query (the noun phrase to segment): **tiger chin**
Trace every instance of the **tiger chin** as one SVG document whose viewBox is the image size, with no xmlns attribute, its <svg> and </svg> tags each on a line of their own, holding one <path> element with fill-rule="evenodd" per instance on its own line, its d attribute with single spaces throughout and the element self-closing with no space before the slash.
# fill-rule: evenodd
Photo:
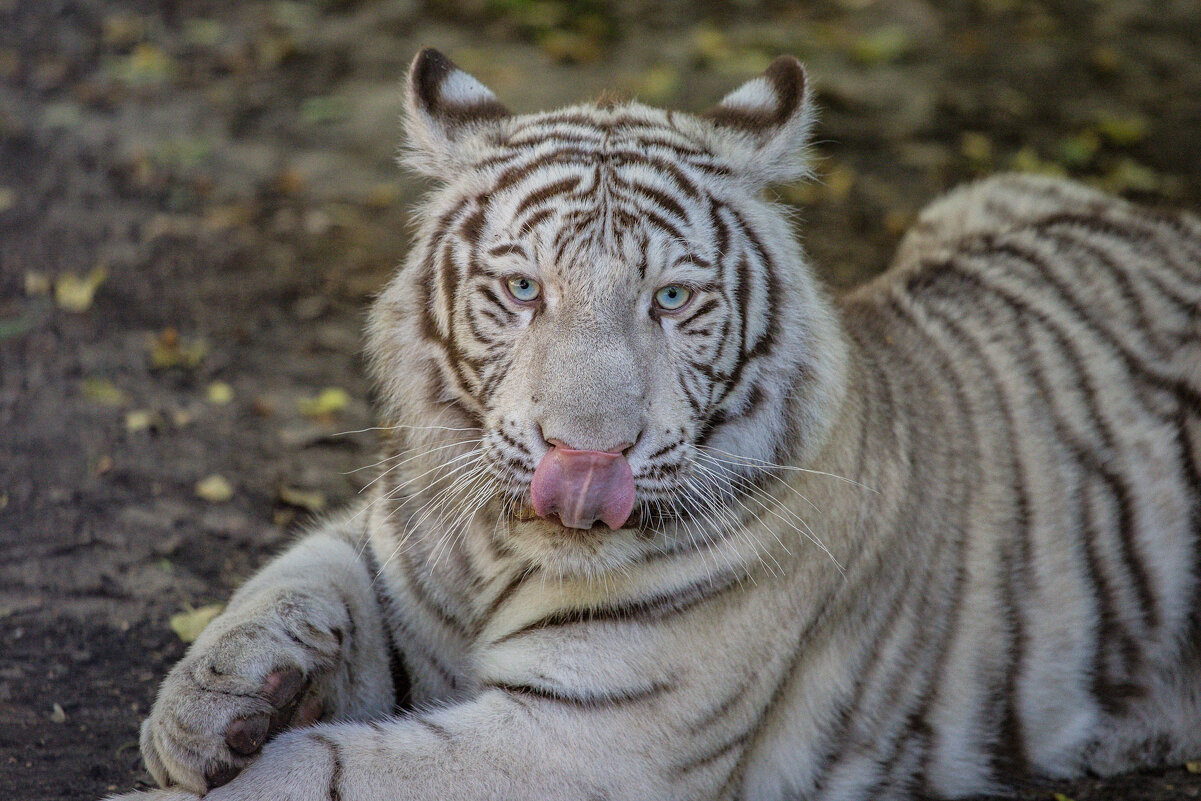
<svg viewBox="0 0 1201 801">
<path fill-rule="evenodd" d="M 319 526 L 248 581 L 166 677 L 140 738 L 147 769 L 164 789 L 123 798 L 390 801 L 412 799 L 896 799 L 1004 793 L 1013 781 L 1107 773 L 1201 756 L 1201 673 L 1197 649 L 1201 470 L 1201 224 L 1195 216 L 1143 209 L 1066 181 L 1018 176 L 994 178 L 953 192 L 922 213 L 887 274 L 837 299 L 819 287 L 781 208 L 763 198 L 766 185 L 801 178 L 813 114 L 804 70 L 785 56 L 700 116 L 611 101 L 513 116 L 488 89 L 431 49 L 416 56 L 407 85 L 407 165 L 433 179 L 411 253 L 373 306 L 368 343 L 390 434 L 369 501 Z"/>
</svg>

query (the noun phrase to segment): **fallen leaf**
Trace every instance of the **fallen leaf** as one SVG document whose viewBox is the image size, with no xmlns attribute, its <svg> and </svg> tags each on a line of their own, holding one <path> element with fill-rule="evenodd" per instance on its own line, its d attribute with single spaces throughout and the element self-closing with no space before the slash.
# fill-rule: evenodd
<svg viewBox="0 0 1201 801">
<path fill-rule="evenodd" d="M 206 393 L 207 400 L 211 403 L 220 405 L 224 405 L 230 403 L 234 397 L 233 389 L 227 382 L 217 381 L 211 383 L 208 387 Z"/>
<path fill-rule="evenodd" d="M 126 431 L 135 432 L 153 428 L 161 428 L 163 421 L 161 415 L 154 411 L 149 409 L 138 409 L 126 413 L 125 420 Z"/>
<path fill-rule="evenodd" d="M 197 368 L 203 361 L 209 351 L 207 343 L 199 339 L 187 339 L 180 337 L 177 330 L 172 327 L 167 327 L 152 341 L 150 347 L 150 366 L 155 369 L 162 369 L 178 367 L 188 369 Z"/>
<path fill-rule="evenodd" d="M 961 151 L 967 158 L 976 163 L 982 165 L 990 164 L 993 159 L 993 146 L 987 135 L 977 132 L 965 132 L 962 136 L 960 146 Z"/>
<path fill-rule="evenodd" d="M 322 492 L 314 490 L 305 490 L 284 485 L 279 487 L 278 494 L 281 501 L 288 505 L 306 509 L 315 512 L 320 511 L 326 507 L 326 498 Z"/>
<path fill-rule="evenodd" d="M 129 396 L 110 381 L 103 378 L 92 377 L 83 379 L 80 384 L 81 391 L 88 400 L 108 406 L 121 406 L 130 400 Z"/>
<path fill-rule="evenodd" d="M 0 213 L 7 211 L 16 205 L 16 191 L 12 187 L 4 186 L 0 186 Z"/>
<path fill-rule="evenodd" d="M 1152 169 L 1129 158 L 1124 158 L 1114 165 L 1101 180 L 1104 187 L 1112 193 L 1120 193 L 1132 190 L 1136 191 L 1153 192 L 1160 188 L 1162 181 L 1160 176 Z"/>
<path fill-rule="evenodd" d="M 56 304 L 61 308 L 67 311 L 77 313 L 85 311 L 91 307 L 95 293 L 102 283 L 106 280 L 108 273 L 104 267 L 96 267 L 85 277 L 80 277 L 72 273 L 66 273 L 58 277 L 54 285 L 54 296 Z"/>
<path fill-rule="evenodd" d="M 211 604 L 195 608 L 189 607 L 184 611 L 171 616 L 169 623 L 171 629 L 185 644 L 194 642 L 207 625 L 223 610 L 223 604 Z"/>
<path fill-rule="evenodd" d="M 315 398 L 303 398 L 298 401 L 298 408 L 303 415 L 314 417 L 321 417 L 331 415 L 345 408 L 350 401 L 350 396 L 345 390 L 337 387 L 330 387 L 323 389 Z"/>
<path fill-rule="evenodd" d="M 680 83 L 678 71 L 670 65 L 662 64 L 651 68 L 642 74 L 636 83 L 636 92 L 640 98 L 653 103 L 660 103 L 669 99 L 678 88 Z"/>
<path fill-rule="evenodd" d="M 894 61 L 906 54 L 912 48 L 912 37 L 904 28 L 897 26 L 886 26 L 855 39 L 850 45 L 850 55 L 864 65 L 877 65 Z"/>
<path fill-rule="evenodd" d="M 1184 763 L 1184 766 L 1187 772 L 1194 774 L 1201 774 L 1201 761 L 1189 761 Z"/>
<path fill-rule="evenodd" d="M 1014 153 L 1010 161 L 1010 167 L 1016 171 L 1062 177 L 1067 175 L 1066 170 L 1060 165 L 1042 159 L 1032 147 L 1026 146 Z"/>
<path fill-rule="evenodd" d="M 1097 131 L 1105 138 L 1116 145 L 1123 146 L 1134 144 L 1146 138 L 1150 126 L 1146 118 L 1136 114 L 1124 115 L 1102 114 L 1097 121 Z"/>
<path fill-rule="evenodd" d="M 702 25 L 694 30 L 692 34 L 692 45 L 697 55 L 702 59 L 715 60 L 721 60 L 729 57 L 731 52 L 729 43 L 724 33 L 707 25 Z"/>
<path fill-rule="evenodd" d="M 233 487 L 228 480 L 218 474 L 213 474 L 199 481 L 195 486 L 195 492 L 197 496 L 211 503 L 223 503 L 229 501 L 232 497 L 234 492 Z"/>
<path fill-rule="evenodd" d="M 39 296 L 49 294 L 52 288 L 52 282 L 50 278 L 43 274 L 35 271 L 29 271 L 25 272 L 24 288 L 27 296 Z"/>
<path fill-rule="evenodd" d="M 62 706 L 58 703 L 53 703 L 52 707 L 52 711 L 50 716 L 50 720 L 55 723 L 63 723 L 67 720 L 67 716 Z"/>
<path fill-rule="evenodd" d="M 1100 140 L 1096 133 L 1086 131 L 1078 135 L 1066 138 L 1060 142 L 1058 146 L 1060 161 L 1071 167 L 1083 167 L 1090 163 L 1100 148 Z"/>
</svg>

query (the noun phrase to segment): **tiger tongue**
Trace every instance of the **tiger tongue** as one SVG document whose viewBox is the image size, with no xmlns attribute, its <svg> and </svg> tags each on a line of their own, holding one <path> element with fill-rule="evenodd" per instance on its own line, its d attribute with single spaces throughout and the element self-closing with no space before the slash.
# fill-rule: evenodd
<svg viewBox="0 0 1201 801">
<path fill-rule="evenodd" d="M 557 515 L 564 526 L 588 530 L 596 520 L 601 520 L 615 531 L 624 524 L 632 512 L 635 492 L 631 469 L 622 454 L 597 451 L 577 450 L 555 445 L 543 458 L 535 470 L 531 485 L 532 500 L 535 513 L 542 518 Z"/>
</svg>

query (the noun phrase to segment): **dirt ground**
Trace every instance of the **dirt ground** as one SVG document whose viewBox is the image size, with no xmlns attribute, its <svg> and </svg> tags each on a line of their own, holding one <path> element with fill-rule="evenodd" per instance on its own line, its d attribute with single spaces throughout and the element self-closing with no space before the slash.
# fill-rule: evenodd
<svg viewBox="0 0 1201 801">
<path fill-rule="evenodd" d="M 1201 2 L 1182 0 L 834 0 L 685 5 L 665 0 L 569 3 L 552 0 L 313 0 L 309 2 L 0 0 L 0 799 L 90 799 L 149 780 L 139 762 L 135 733 L 163 673 L 185 648 L 168 622 L 179 611 L 220 601 L 316 511 L 345 504 L 368 481 L 375 444 L 371 434 L 343 434 L 372 422 L 359 347 L 364 308 L 405 251 L 407 207 L 421 188 L 395 169 L 401 76 L 419 45 L 436 45 L 488 83 L 516 110 L 536 110 L 617 87 L 657 103 L 699 111 L 784 51 L 807 62 L 823 111 L 814 154 L 820 182 L 780 189 L 822 274 L 842 288 L 880 271 L 916 210 L 946 187 L 1002 168 L 1066 173 L 1145 201 L 1201 209 Z M 1201 780 L 1180 767 L 1112 780 L 1029 788 L 1023 799 L 1160 799 L 1201 797 Z"/>
</svg>

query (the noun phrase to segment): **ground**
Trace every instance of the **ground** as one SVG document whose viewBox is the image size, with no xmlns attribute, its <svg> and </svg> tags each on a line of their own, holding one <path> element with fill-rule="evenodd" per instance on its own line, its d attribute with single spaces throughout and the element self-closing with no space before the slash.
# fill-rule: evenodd
<svg viewBox="0 0 1201 801">
<path fill-rule="evenodd" d="M 751 0 L 690 8 L 668 0 L 572 3 L 549 0 L 318 2 L 0 0 L 0 711 L 0 796 L 24 799 L 90 799 L 146 781 L 135 739 L 159 679 L 185 647 L 168 622 L 177 613 L 220 601 L 313 515 L 351 500 L 370 478 L 375 444 L 372 419 L 360 348 L 364 308 L 406 249 L 406 212 L 422 187 L 395 169 L 401 76 L 419 45 L 435 45 L 488 82 L 515 111 L 544 108 L 616 88 L 656 103 L 699 111 L 784 51 L 806 61 L 822 111 L 813 154 L 817 182 L 779 189 L 819 270 L 835 287 L 849 287 L 880 270 L 918 208 L 953 184 L 1002 169 L 1066 173 L 1147 202 L 1201 209 L 1201 5 L 1192 0 L 822 0 L 800 4 Z M 1177 766 L 1115 780 L 1028 789 L 1023 798 L 1125 799 L 1201 797 L 1201 777 Z"/>
</svg>

